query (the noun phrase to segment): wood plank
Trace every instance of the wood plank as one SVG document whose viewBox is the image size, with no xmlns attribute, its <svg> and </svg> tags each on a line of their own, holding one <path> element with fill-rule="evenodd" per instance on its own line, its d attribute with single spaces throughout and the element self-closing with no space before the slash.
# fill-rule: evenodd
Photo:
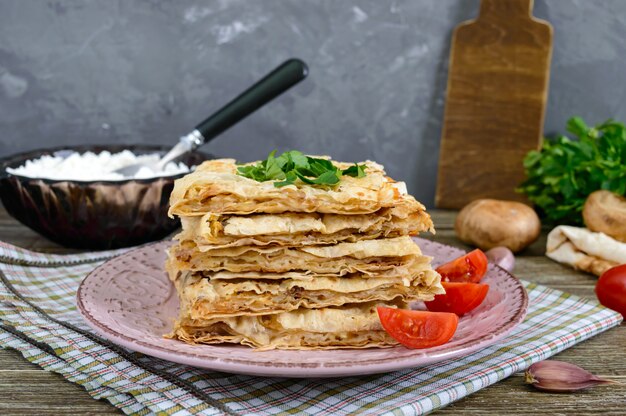
<svg viewBox="0 0 626 416">
<path fill-rule="evenodd" d="M 33 371 L 37 370 L 41 371 L 41 368 L 31 363 L 22 357 L 22 355 L 17 351 L 10 349 L 0 349 L 0 374 L 7 372 Z"/>
<path fill-rule="evenodd" d="M 18 352 L 9 350 L 0 350 L 0 361 L 3 365 L 0 371 L 0 415 L 80 415 L 92 414 L 117 416 L 123 413 L 104 400 L 95 400 L 79 385 L 68 382 L 61 376 L 55 373 L 44 371 L 39 367 L 24 360 Z M 18 369 L 7 370 L 6 364 L 10 364 Z"/>
<path fill-rule="evenodd" d="M 504 415 L 511 416 L 548 415 L 609 415 L 614 416 L 623 415 L 626 402 L 623 387 L 615 385 L 602 387 L 582 392 L 570 394 L 553 394 L 540 392 L 525 384 L 523 374 L 520 373 L 465 398 L 439 411 L 435 414 L 468 415 Z"/>
</svg>

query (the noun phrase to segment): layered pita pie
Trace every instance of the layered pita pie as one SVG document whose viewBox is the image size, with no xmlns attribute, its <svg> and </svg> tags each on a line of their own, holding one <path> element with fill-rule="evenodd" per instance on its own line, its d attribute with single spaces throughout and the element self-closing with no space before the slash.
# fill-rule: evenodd
<svg viewBox="0 0 626 416">
<path fill-rule="evenodd" d="M 317 349 L 386 347 L 398 344 L 381 328 L 375 306 L 407 307 L 408 302 L 433 299 L 434 295 L 444 293 L 439 276 L 430 265 L 431 258 L 423 255 L 410 236 L 426 231 L 434 232 L 433 224 L 423 205 L 407 194 L 404 184 L 390 179 L 379 164 L 367 161 L 361 165 L 324 161 L 320 166 L 335 169 L 335 173 L 317 178 L 302 177 L 303 173 L 315 174 L 315 166 L 303 168 L 297 175 L 285 175 L 276 180 L 263 180 L 257 176 L 245 177 L 232 159 L 206 161 L 196 171 L 177 181 L 172 194 L 170 213 L 181 218 L 182 228 L 168 254 L 166 269 L 177 290 L 180 302 L 180 313 L 172 337 L 186 342 L 207 344 L 226 343 L 242 344 L 259 349 Z M 266 161 L 245 165 L 266 168 Z M 316 183 L 329 176 L 334 183 Z M 277 180 L 288 180 L 277 187 Z M 347 175 L 351 168 L 355 176 Z"/>
</svg>

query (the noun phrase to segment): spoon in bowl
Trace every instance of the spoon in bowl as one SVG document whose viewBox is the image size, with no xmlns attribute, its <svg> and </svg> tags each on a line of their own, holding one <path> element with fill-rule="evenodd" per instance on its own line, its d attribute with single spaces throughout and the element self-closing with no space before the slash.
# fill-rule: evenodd
<svg viewBox="0 0 626 416">
<path fill-rule="evenodd" d="M 212 115 L 197 125 L 193 131 L 181 137 L 178 143 L 164 156 L 155 164 L 151 165 L 141 164 L 133 164 L 112 171 L 131 178 L 143 167 L 147 167 L 157 172 L 162 171 L 168 163 L 188 152 L 192 151 L 211 140 L 241 120 L 304 79 L 308 74 L 308 67 L 304 62 L 295 58 L 286 61 Z"/>
</svg>

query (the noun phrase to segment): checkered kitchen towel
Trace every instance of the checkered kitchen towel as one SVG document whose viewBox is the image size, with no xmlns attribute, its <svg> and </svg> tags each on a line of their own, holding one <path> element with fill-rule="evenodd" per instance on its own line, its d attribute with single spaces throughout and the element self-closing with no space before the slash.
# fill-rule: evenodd
<svg viewBox="0 0 626 416">
<path fill-rule="evenodd" d="M 524 283 L 531 299 L 527 319 L 502 342 L 461 359 L 442 362 L 432 366 L 379 375 L 330 379 L 289 379 L 243 376 L 196 369 L 131 352 L 107 342 L 92 333 L 77 312 L 74 299 L 78 284 L 92 268 L 122 251 L 60 256 L 34 253 L 0 242 L 0 346 L 19 350 L 28 360 L 83 386 L 94 398 L 104 398 L 128 414 L 202 415 L 287 414 L 340 415 L 358 413 L 372 415 L 389 413 L 411 415 L 427 413 L 481 389 L 579 342 L 619 324 L 622 316 L 591 301 L 531 283 Z"/>
</svg>

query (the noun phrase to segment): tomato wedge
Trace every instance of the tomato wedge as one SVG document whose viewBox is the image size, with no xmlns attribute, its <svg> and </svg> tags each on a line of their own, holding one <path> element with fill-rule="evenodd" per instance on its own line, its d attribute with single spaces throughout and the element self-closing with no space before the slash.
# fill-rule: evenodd
<svg viewBox="0 0 626 416">
<path fill-rule="evenodd" d="M 436 268 L 436 270 L 442 277 L 442 281 L 451 282 L 471 282 L 476 283 L 480 281 L 487 271 L 488 260 L 485 254 L 479 249 L 475 249 L 469 253 L 453 260 Z"/>
<path fill-rule="evenodd" d="M 387 333 L 403 345 L 409 348 L 419 349 L 432 347 L 442 345 L 451 339 L 455 332 L 458 324 L 458 316 L 452 313 L 420 311 L 399 309 L 383 307 L 378 307 L 377 310 L 381 324 Z"/>
<path fill-rule="evenodd" d="M 471 311 L 480 305 L 485 299 L 489 289 L 488 284 L 453 282 L 441 282 L 446 292 L 445 294 L 436 295 L 433 301 L 424 302 L 429 311 L 440 312 L 450 312 L 460 316 Z"/>
</svg>

